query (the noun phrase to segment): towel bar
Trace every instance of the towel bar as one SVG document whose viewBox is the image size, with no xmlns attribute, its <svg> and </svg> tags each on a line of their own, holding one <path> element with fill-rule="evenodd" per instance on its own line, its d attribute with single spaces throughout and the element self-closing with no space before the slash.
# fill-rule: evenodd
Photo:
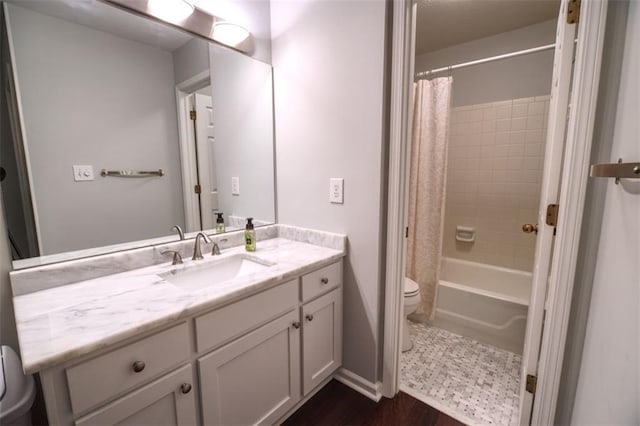
<svg viewBox="0 0 640 426">
<path fill-rule="evenodd" d="M 590 177 L 596 177 L 615 178 L 615 183 L 618 184 L 621 178 L 630 179 L 636 179 L 640 178 L 640 162 L 632 163 L 623 163 L 623 159 L 619 159 L 617 163 L 608 163 L 596 164 L 591 166 Z"/>
<path fill-rule="evenodd" d="M 102 169 L 101 174 L 102 177 L 109 177 L 107 176 L 117 177 L 138 178 L 143 177 L 164 176 L 164 172 L 163 169 L 160 169 L 152 171 L 141 171 L 119 170 L 110 170 Z"/>
</svg>

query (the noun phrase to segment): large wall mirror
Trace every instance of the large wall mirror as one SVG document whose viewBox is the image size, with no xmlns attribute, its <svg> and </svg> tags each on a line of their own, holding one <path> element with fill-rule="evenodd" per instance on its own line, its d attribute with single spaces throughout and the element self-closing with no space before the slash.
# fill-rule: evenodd
<svg viewBox="0 0 640 426">
<path fill-rule="evenodd" d="M 2 190 L 6 217 L 14 259 L 32 258 L 107 246 L 102 252 L 117 250 L 147 239 L 147 244 L 178 236 L 171 231 L 174 224 L 189 232 L 216 229 L 216 213 L 222 212 L 227 231 L 242 228 L 246 217 L 253 217 L 257 225 L 275 223 L 272 66 L 173 28 L 95 0 L 22 0 L 4 2 L 2 132 L 0 162 L 3 169 Z"/>
</svg>

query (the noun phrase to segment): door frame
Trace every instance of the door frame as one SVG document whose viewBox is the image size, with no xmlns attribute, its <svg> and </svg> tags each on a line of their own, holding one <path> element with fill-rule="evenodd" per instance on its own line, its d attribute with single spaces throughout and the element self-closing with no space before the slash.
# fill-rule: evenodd
<svg viewBox="0 0 640 426">
<path fill-rule="evenodd" d="M 189 232 L 200 230 L 200 204 L 193 190 L 198 181 L 196 173 L 196 152 L 195 144 L 191 142 L 195 140 L 195 131 L 190 119 L 189 114 L 191 107 L 189 97 L 196 91 L 210 84 L 210 70 L 206 70 L 176 85 L 176 94 L 178 125 L 178 135 L 180 151 L 183 197 L 185 216 L 185 232 Z"/>
<path fill-rule="evenodd" d="M 607 4 L 599 1 L 583 1 L 580 16 L 571 101 L 563 165 L 559 202 L 560 208 L 556 238 L 547 293 L 546 318 L 543 329 L 538 375 L 538 386 L 531 419 L 532 424 L 553 424 L 554 419 L 574 282 L 589 166 L 604 38 Z M 411 135 L 409 130 L 411 89 L 414 74 L 415 0 L 393 2 L 392 53 L 392 63 L 390 101 L 389 179 L 388 183 L 387 250 L 385 285 L 382 378 L 382 394 L 392 398 L 399 390 L 400 332 L 403 319 L 403 286 L 406 244 L 404 236 L 407 217 L 408 149 Z"/>
</svg>

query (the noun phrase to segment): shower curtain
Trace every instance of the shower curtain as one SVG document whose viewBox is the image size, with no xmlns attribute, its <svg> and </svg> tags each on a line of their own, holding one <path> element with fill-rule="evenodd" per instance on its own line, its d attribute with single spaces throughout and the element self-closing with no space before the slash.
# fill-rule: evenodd
<svg viewBox="0 0 640 426">
<path fill-rule="evenodd" d="M 442 249 L 448 138 L 452 77 L 432 79 L 431 81 L 421 80 L 414 84 L 414 99 L 410 175 L 409 200 L 409 228 L 407 254 L 406 276 L 418 283 L 421 295 L 421 302 L 415 313 L 410 316 L 412 320 L 423 322 L 434 317 Z"/>
</svg>

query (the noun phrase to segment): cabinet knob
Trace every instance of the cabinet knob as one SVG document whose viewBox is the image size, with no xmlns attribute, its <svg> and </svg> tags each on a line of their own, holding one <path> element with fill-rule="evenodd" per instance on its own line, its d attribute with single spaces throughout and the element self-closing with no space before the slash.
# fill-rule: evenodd
<svg viewBox="0 0 640 426">
<path fill-rule="evenodd" d="M 299 329 L 301 325 L 300 322 L 295 322 L 291 325 L 296 329 Z"/>
<path fill-rule="evenodd" d="M 146 365 L 145 364 L 143 361 L 135 361 L 133 364 L 133 371 L 137 373 L 142 372 L 144 369 Z"/>
<path fill-rule="evenodd" d="M 322 277 L 324 278 L 320 278 L 322 279 L 320 280 L 322 284 L 326 284 L 325 285 L 329 283 L 329 279 L 325 277 Z"/>
<path fill-rule="evenodd" d="M 180 388 L 182 393 L 185 394 L 189 393 L 190 392 L 192 388 L 191 384 L 187 383 L 183 383 Z"/>
<path fill-rule="evenodd" d="M 304 317 L 309 321 L 312 321 L 313 319 L 314 318 L 312 314 L 308 314 Z"/>
</svg>

